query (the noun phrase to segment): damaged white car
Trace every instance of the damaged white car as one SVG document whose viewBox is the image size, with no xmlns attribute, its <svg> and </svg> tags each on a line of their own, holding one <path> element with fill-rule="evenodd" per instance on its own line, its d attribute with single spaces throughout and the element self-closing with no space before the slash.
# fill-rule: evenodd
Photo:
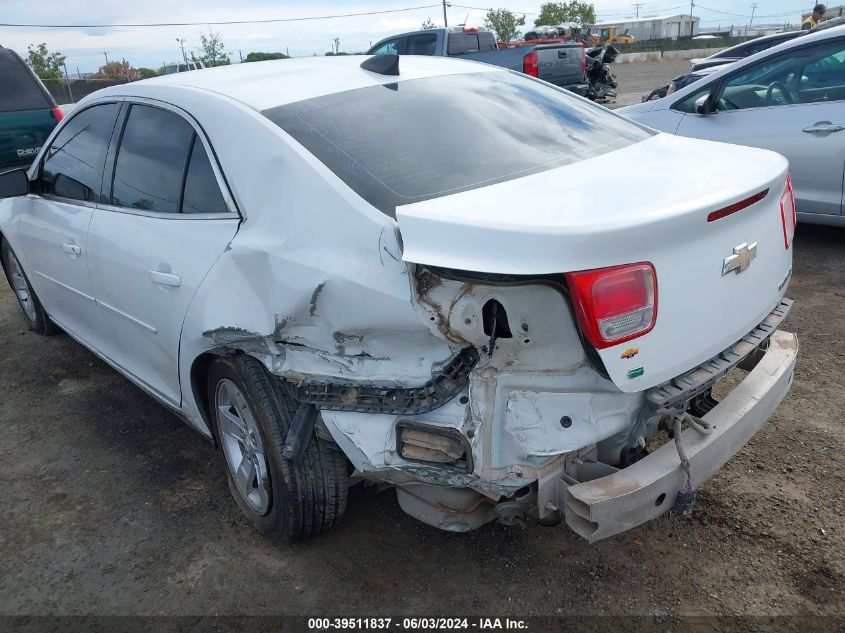
<svg viewBox="0 0 845 633">
<path fill-rule="evenodd" d="M 47 334 L 58 325 L 222 448 L 232 493 L 246 516 L 266 535 L 292 542 L 319 534 L 340 520 L 350 484 L 364 480 L 394 485 L 403 510 L 443 530 L 468 531 L 490 521 L 561 520 L 591 542 L 622 532 L 670 509 L 689 510 L 697 487 L 737 452 L 774 411 L 791 384 L 797 349 L 796 336 L 776 330 L 787 313 L 795 214 L 785 158 L 771 152 L 659 134 L 543 82 L 495 67 L 456 60 L 384 56 L 369 58 L 302 59 L 229 66 L 107 88 L 83 100 L 54 133 L 29 171 L 0 175 L 2 266 L 33 329 Z M 749 372 L 719 404 L 710 395 L 713 385 L 737 366 Z M 676 441 L 653 447 L 662 429 L 673 432 Z"/>
</svg>

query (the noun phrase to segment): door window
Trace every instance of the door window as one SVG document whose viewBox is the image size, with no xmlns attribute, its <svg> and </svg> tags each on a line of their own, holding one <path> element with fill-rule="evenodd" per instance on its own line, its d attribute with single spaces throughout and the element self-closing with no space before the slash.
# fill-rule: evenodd
<svg viewBox="0 0 845 633">
<path fill-rule="evenodd" d="M 182 207 L 182 213 L 227 213 L 228 209 L 221 193 L 207 153 L 200 139 L 195 136 L 193 146 L 186 176 Z"/>
<path fill-rule="evenodd" d="M 181 190 L 186 167 L 194 136 L 193 128 L 179 116 L 172 112 L 151 106 L 133 105 L 128 116 L 118 152 L 114 175 L 111 201 L 113 205 L 149 211 L 172 213 L 179 212 Z"/>
<path fill-rule="evenodd" d="M 396 55 L 400 54 L 399 45 L 399 39 L 394 39 L 385 42 L 378 46 L 371 54 L 376 55 L 392 54 Z"/>
<path fill-rule="evenodd" d="M 119 104 L 110 103 L 90 107 L 72 116 L 53 141 L 44 161 L 41 178 L 43 194 L 98 203 L 106 154 L 119 109 Z"/>
<path fill-rule="evenodd" d="M 785 55 L 753 65 L 743 72 L 730 78 L 724 85 L 717 103 L 717 110 L 733 110 L 841 100 L 845 98 L 845 39 L 803 49 L 796 49 Z"/>
<path fill-rule="evenodd" d="M 436 34 L 432 33 L 430 34 L 426 34 L 411 36 L 408 39 L 406 54 L 411 55 L 434 55 L 436 44 Z"/>
</svg>

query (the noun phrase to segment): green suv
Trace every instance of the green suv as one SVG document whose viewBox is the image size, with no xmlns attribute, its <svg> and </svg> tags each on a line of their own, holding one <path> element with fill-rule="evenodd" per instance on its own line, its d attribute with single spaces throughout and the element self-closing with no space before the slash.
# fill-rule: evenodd
<svg viewBox="0 0 845 633">
<path fill-rule="evenodd" d="M 25 166 L 34 160 L 44 142 L 62 117 L 62 113 L 57 106 L 55 101 L 39 79 L 14 50 L 0 47 L 0 172 L 14 167 Z"/>
</svg>

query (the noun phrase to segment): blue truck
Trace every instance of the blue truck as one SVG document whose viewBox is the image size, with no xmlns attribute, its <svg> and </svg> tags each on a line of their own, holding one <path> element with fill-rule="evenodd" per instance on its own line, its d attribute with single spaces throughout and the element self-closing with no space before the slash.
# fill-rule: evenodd
<svg viewBox="0 0 845 633">
<path fill-rule="evenodd" d="M 464 26 L 421 30 L 388 37 L 378 42 L 370 48 L 367 54 L 372 55 L 387 54 L 410 55 L 449 56 L 486 63 L 525 73 L 584 96 L 588 88 L 586 77 L 586 60 L 584 46 L 579 43 L 528 43 L 524 45 L 500 47 L 493 33 L 489 29 Z"/>
</svg>

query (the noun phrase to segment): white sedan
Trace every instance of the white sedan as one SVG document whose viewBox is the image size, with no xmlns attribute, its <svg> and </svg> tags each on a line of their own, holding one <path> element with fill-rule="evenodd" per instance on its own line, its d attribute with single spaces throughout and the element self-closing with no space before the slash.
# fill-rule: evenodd
<svg viewBox="0 0 845 633">
<path fill-rule="evenodd" d="M 661 135 L 543 82 L 494 67 L 457 60 L 383 56 L 273 61 L 205 70 L 107 88 L 84 99 L 59 126 L 30 169 L 0 175 L 2 264 L 32 330 L 49 335 L 58 325 L 220 447 L 234 499 L 261 532 L 291 542 L 321 533 L 341 519 L 349 485 L 366 479 L 395 486 L 402 509 L 439 528 L 463 532 L 495 519 L 509 524 L 527 515 L 547 523 L 560 518 L 591 542 L 620 532 L 673 508 L 688 512 L 699 486 L 759 429 L 789 389 L 797 348 L 794 336 L 776 330 L 787 312 L 794 218 L 786 161 L 776 153 Z M 751 371 L 722 404 L 709 396 L 713 384 L 738 364 Z M 664 426 L 675 430 L 676 441 L 648 454 L 644 446 Z"/>
<path fill-rule="evenodd" d="M 845 25 L 796 38 L 730 65 L 662 99 L 619 109 L 621 114 L 664 132 L 773 150 L 789 159 L 799 219 L 804 222 L 844 226 L 843 187 L 845 183 Z"/>
</svg>

